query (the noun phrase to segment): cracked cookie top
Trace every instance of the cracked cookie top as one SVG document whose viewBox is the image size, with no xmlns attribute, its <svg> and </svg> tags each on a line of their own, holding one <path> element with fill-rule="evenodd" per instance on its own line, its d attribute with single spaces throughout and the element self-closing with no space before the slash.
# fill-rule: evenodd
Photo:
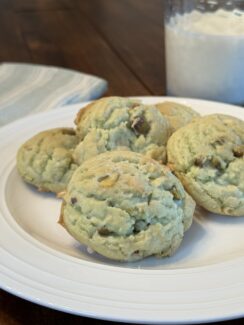
<svg viewBox="0 0 244 325">
<path fill-rule="evenodd" d="M 142 105 L 140 101 L 127 98 L 117 97 L 107 97 L 96 101 L 90 104 L 78 113 L 75 122 L 77 126 L 76 132 L 81 140 L 81 142 L 74 152 L 74 157 L 78 164 L 89 158 L 106 151 L 119 150 L 129 150 L 142 153 L 160 161 L 165 162 L 166 156 L 165 146 L 170 134 L 170 128 L 167 119 L 161 115 L 154 105 Z"/>
<path fill-rule="evenodd" d="M 72 152 L 75 147 L 78 143 L 78 138 L 76 135 L 74 130 L 70 128 L 56 128 L 39 133 L 24 143 L 18 151 L 17 158 L 17 167 L 20 174 L 25 181 L 37 187 L 41 191 L 49 191 L 57 193 L 64 190 L 74 171 L 77 166 L 73 161 Z"/>
<path fill-rule="evenodd" d="M 185 231 L 190 227 L 195 206 L 194 201 L 186 193 L 180 182 L 170 171 L 167 167 L 160 164 L 156 161 L 140 154 L 128 151 L 115 151 L 104 153 L 85 162 L 77 169 L 68 185 L 67 190 L 63 197 L 64 201 L 62 212 L 61 222 L 70 233 L 80 242 L 87 245 L 102 255 L 112 259 L 128 261 L 138 260 L 150 255 L 169 256 L 177 249 L 181 242 Z"/>
<path fill-rule="evenodd" d="M 168 163 L 170 167 L 180 179 L 187 190 L 192 196 L 198 204 L 210 211 L 222 214 L 238 216 L 244 215 L 244 122 L 236 118 L 227 115 L 217 114 L 202 117 L 175 132 L 169 140 L 167 145 Z"/>
</svg>

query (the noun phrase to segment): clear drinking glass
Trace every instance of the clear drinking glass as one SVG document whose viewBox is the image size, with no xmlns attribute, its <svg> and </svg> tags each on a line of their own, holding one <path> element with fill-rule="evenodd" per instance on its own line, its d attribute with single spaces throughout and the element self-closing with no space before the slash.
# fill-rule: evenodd
<svg viewBox="0 0 244 325">
<path fill-rule="evenodd" d="M 244 104 L 244 0 L 233 1 L 227 0 L 165 0 L 165 38 L 167 94 L 173 96 L 190 97 L 206 99 L 237 104 Z"/>
</svg>

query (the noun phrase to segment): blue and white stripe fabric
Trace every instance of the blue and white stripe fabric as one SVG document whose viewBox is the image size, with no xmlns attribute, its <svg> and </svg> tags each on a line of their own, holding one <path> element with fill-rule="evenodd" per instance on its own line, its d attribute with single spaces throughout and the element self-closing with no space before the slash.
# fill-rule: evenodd
<svg viewBox="0 0 244 325">
<path fill-rule="evenodd" d="M 101 78 L 83 73 L 62 68 L 32 64 L 12 63 L 2 63 L 0 66 L 0 126 L 4 125 L 12 121 L 33 113 L 55 109 L 62 106 L 73 104 L 98 98 L 107 90 L 107 82 Z"/>
</svg>

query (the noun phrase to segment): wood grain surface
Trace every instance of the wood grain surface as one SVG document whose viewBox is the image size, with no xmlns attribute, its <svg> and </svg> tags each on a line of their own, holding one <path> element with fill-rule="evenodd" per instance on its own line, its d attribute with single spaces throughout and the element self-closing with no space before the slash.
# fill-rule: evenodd
<svg viewBox="0 0 244 325">
<path fill-rule="evenodd" d="M 0 0 L 0 61 L 17 62 L 28 62 L 65 67 L 100 76 L 106 79 L 109 84 L 107 95 L 135 96 L 146 95 L 165 95 L 165 74 L 163 28 L 163 0 Z M 37 325 L 60 324 L 111 324 L 108 322 L 71 315 L 46 308 L 24 300 L 1 290 L 0 295 L 0 325 L 8 325 L 31 324 Z M 233 321 L 220 322 L 217 324 L 244 324 L 244 319 L 238 319 Z"/>
</svg>

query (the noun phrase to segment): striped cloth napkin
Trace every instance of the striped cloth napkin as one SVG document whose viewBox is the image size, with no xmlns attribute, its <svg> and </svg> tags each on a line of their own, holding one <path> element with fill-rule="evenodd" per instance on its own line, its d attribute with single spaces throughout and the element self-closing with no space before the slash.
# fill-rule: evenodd
<svg viewBox="0 0 244 325">
<path fill-rule="evenodd" d="M 54 109 L 63 106 L 93 99 L 100 97 L 107 89 L 107 82 L 100 78 L 91 75 L 62 68 L 38 65 L 34 64 L 10 63 L 2 63 L 0 66 L 0 127 L 12 121 L 30 114 Z"/>
</svg>

